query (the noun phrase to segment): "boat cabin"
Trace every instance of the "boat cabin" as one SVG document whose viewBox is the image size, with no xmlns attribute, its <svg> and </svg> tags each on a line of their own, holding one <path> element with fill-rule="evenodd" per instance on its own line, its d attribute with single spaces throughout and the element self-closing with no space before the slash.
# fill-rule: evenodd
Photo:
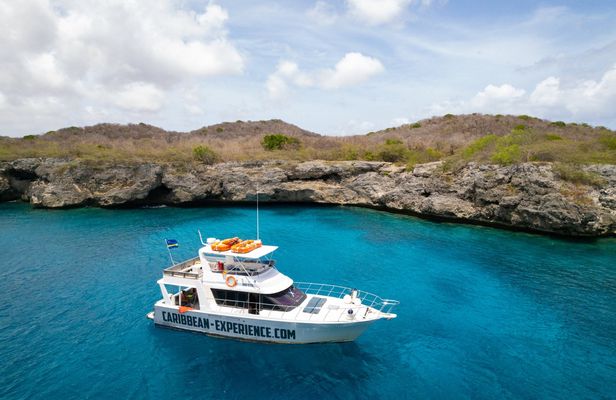
<svg viewBox="0 0 616 400">
<path fill-rule="evenodd" d="M 219 307 L 246 310 L 251 314 L 258 314 L 263 310 L 272 310 L 286 312 L 291 311 L 303 303 L 306 298 L 306 294 L 293 285 L 293 281 L 275 268 L 275 262 L 272 258 L 273 252 L 279 247 L 265 245 L 245 254 L 238 254 L 231 251 L 214 251 L 209 243 L 200 249 L 197 257 L 172 266 L 164 270 L 163 277 L 159 282 L 164 299 L 169 299 L 169 304 L 196 309 L 214 309 Z M 178 286 L 177 291 L 168 289 L 168 286 Z"/>
</svg>

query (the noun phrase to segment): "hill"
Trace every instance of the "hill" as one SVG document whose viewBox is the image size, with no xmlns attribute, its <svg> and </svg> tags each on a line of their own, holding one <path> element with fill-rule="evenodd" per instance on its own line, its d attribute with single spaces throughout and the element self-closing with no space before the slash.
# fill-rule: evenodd
<svg viewBox="0 0 616 400">
<path fill-rule="evenodd" d="M 197 147 L 206 148 L 211 155 L 207 162 L 282 159 L 303 161 L 316 159 L 386 161 L 406 164 L 410 167 L 418 163 L 442 160 L 453 166 L 469 162 L 507 164 L 537 161 L 583 164 L 595 163 L 616 164 L 616 133 L 604 127 L 592 127 L 586 124 L 569 124 L 559 121 L 549 121 L 527 116 L 470 114 L 454 116 L 450 114 L 367 134 L 342 137 L 319 135 L 280 120 L 226 122 L 187 132 L 168 131 L 148 124 L 102 124 L 86 127 L 71 127 L 49 132 L 42 135 L 29 135 L 22 138 L 0 138 L 0 160 L 12 160 L 31 157 L 52 157 L 98 161 L 125 161 L 194 162 Z M 292 139 L 293 146 L 285 146 L 285 141 L 274 151 L 266 150 L 262 145 L 265 135 L 282 135 Z"/>
</svg>

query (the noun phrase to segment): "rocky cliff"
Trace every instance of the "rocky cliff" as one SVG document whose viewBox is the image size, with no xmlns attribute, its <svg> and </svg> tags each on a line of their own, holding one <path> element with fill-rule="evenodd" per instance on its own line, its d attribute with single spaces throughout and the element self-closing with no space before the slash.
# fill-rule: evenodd
<svg viewBox="0 0 616 400">
<path fill-rule="evenodd" d="M 515 228 L 571 236 L 607 236 L 616 234 L 616 165 L 603 165 L 584 167 L 588 172 L 601 177 L 601 184 L 596 186 L 575 184 L 562 180 L 549 164 L 528 163 L 508 166 L 470 164 L 449 172 L 440 162 L 417 165 L 412 172 L 386 162 L 274 162 L 224 163 L 211 166 L 200 165 L 180 166 L 156 164 L 100 164 L 54 159 L 23 159 L 0 164 L 0 201 L 20 199 L 42 208 L 61 208 L 85 206 L 115 207 L 153 204 L 186 205 L 220 201 L 227 202 L 254 201 L 258 185 L 261 201 L 278 202 L 307 202 L 366 206 L 429 217 Z"/>
</svg>

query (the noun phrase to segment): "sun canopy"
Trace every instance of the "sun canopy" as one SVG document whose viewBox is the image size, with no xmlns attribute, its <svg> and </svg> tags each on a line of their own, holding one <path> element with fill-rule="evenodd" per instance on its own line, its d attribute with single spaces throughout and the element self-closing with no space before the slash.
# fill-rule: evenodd
<svg viewBox="0 0 616 400">
<path fill-rule="evenodd" d="M 265 245 L 252 251 L 248 253 L 242 254 L 235 253 L 231 251 L 216 251 L 212 250 L 210 245 L 206 245 L 206 246 L 202 248 L 200 252 L 206 256 L 212 256 L 216 257 L 225 256 L 229 256 L 240 259 L 258 259 L 268 255 L 272 253 L 279 248 L 277 246 L 273 246 Z"/>
</svg>

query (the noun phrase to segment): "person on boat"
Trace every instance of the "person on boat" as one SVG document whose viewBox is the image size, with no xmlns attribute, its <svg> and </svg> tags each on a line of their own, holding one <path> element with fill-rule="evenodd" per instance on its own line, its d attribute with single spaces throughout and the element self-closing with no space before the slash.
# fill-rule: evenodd
<svg viewBox="0 0 616 400">
<path fill-rule="evenodd" d="M 191 306 L 195 304 L 196 297 L 196 293 L 195 288 L 191 288 L 183 291 L 183 296 L 182 296 L 185 301 L 185 304 Z"/>
</svg>

